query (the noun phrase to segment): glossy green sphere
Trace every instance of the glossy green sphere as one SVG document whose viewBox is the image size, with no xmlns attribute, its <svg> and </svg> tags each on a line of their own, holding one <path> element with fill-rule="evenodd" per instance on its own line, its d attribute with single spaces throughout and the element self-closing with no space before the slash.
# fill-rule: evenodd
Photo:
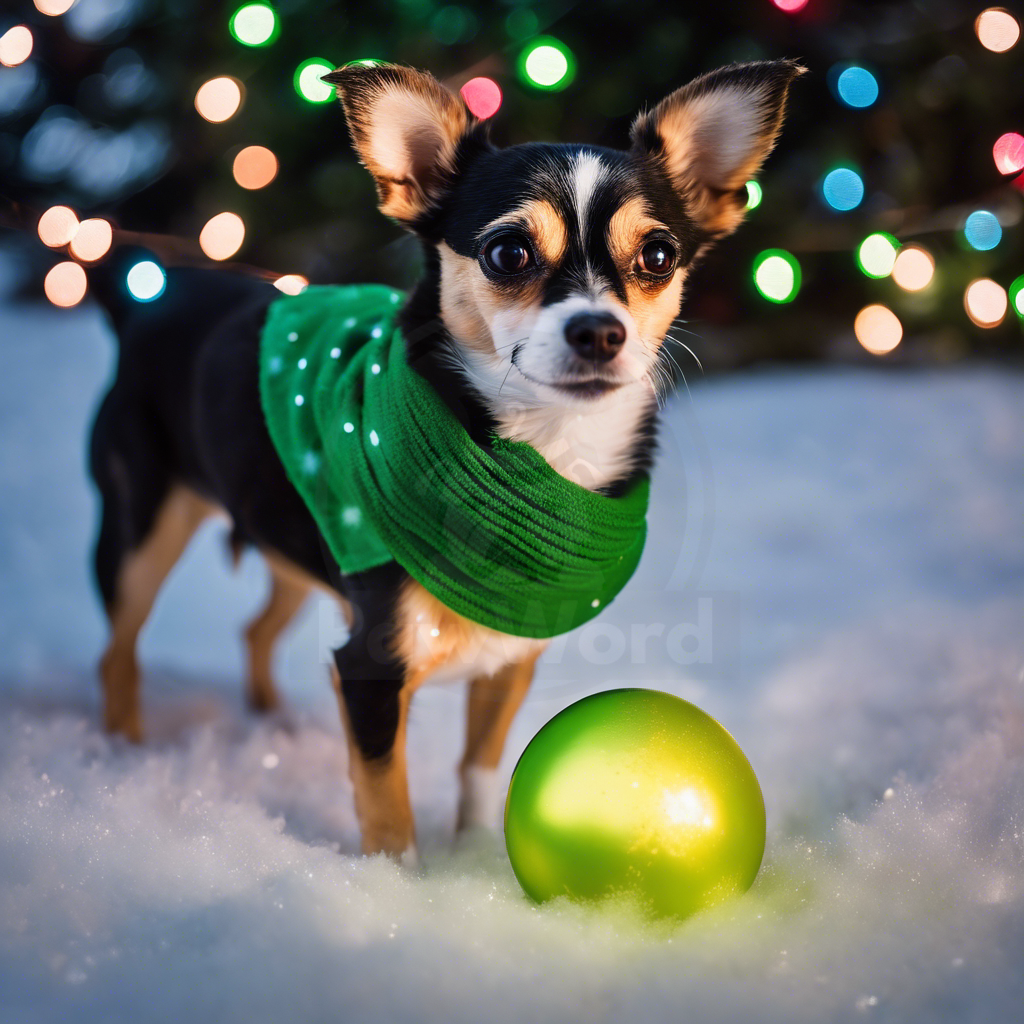
<svg viewBox="0 0 1024 1024">
<path fill-rule="evenodd" d="M 616 689 L 587 696 L 560 712 L 537 733 L 522 755 L 513 773 L 505 808 L 505 838 L 512 867 L 525 892 L 538 902 L 560 895 L 582 900 L 626 896 L 657 917 L 682 917 L 747 890 L 756 878 L 764 852 L 766 828 L 764 802 L 757 778 L 739 746 L 720 724 L 692 704 L 667 693 L 642 689 Z"/>
</svg>

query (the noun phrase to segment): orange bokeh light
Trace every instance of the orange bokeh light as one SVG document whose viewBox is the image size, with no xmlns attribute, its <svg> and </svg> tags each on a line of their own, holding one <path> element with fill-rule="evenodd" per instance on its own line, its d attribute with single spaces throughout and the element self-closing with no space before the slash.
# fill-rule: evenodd
<svg viewBox="0 0 1024 1024">
<path fill-rule="evenodd" d="M 902 248 L 895 258 L 891 275 L 897 285 L 907 291 L 920 291 L 932 281 L 935 270 L 935 261 L 929 252 L 921 246 L 909 245 Z"/>
<path fill-rule="evenodd" d="M 983 278 L 970 283 L 965 292 L 964 303 L 967 314 L 975 325 L 987 328 L 998 326 L 1004 319 L 1008 305 L 1007 293 L 1000 285 L 991 279 Z"/>
<path fill-rule="evenodd" d="M 245 224 L 238 215 L 230 212 L 223 212 L 210 219 L 203 228 L 199 237 L 200 246 L 208 257 L 215 260 L 226 260 L 235 254 L 242 246 L 245 235 Z"/>
<path fill-rule="evenodd" d="M 278 172 L 278 161 L 274 153 L 266 147 L 256 145 L 243 148 L 234 158 L 232 170 L 235 180 L 241 187 L 251 190 L 263 188 L 274 180 Z"/>
<path fill-rule="evenodd" d="M 46 210 L 40 217 L 37 228 L 40 239 L 46 245 L 52 248 L 56 248 L 69 244 L 74 237 L 79 227 L 79 221 L 73 210 L 65 206 L 55 206 Z"/>
<path fill-rule="evenodd" d="M 308 279 L 301 275 L 293 274 L 288 274 L 277 278 L 274 282 L 274 286 L 285 294 L 294 295 L 301 293 L 309 284 Z"/>
<path fill-rule="evenodd" d="M 54 17 L 62 15 L 68 12 L 77 0 L 34 0 L 34 4 L 37 10 L 42 14 Z"/>
<path fill-rule="evenodd" d="M 112 243 L 112 228 L 109 222 L 101 218 L 93 218 L 82 221 L 70 244 L 70 251 L 75 257 L 86 262 L 93 262 L 102 258 L 109 250 Z"/>
<path fill-rule="evenodd" d="M 1014 16 L 1008 11 L 1002 8 L 991 8 L 982 12 L 975 21 L 975 31 L 983 47 L 994 52 L 1004 52 L 1012 48 L 1020 38 L 1020 25 Z"/>
<path fill-rule="evenodd" d="M 24 62 L 31 54 L 34 42 L 32 34 L 29 28 L 23 25 L 16 25 L 7 30 L 0 38 L 0 64 L 9 67 L 14 67 Z"/>
<path fill-rule="evenodd" d="M 209 122 L 218 123 L 226 121 L 237 112 L 242 102 L 243 96 L 241 83 L 230 77 L 224 76 L 206 81 L 196 93 L 195 106 L 200 115 Z"/>
<path fill-rule="evenodd" d="M 78 263 L 67 261 L 56 265 L 49 271 L 44 280 L 44 291 L 47 297 L 54 305 L 67 308 L 76 305 L 84 298 L 87 288 L 87 281 L 84 269 Z"/>
<path fill-rule="evenodd" d="M 874 304 L 861 309 L 855 320 L 854 329 L 858 342 L 869 352 L 876 355 L 883 355 L 895 349 L 902 339 L 903 327 L 897 316 L 884 305 Z"/>
</svg>

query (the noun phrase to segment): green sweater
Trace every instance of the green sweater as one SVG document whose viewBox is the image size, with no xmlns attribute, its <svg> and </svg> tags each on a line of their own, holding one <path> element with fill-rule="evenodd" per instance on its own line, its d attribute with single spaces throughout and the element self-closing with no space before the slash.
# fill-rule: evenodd
<svg viewBox="0 0 1024 1024">
<path fill-rule="evenodd" d="M 530 445 L 494 437 L 488 450 L 476 445 L 430 384 L 407 363 L 405 342 L 395 322 L 403 294 L 379 285 L 309 287 L 301 295 L 279 298 L 269 308 L 260 347 L 260 393 L 269 433 L 289 477 L 308 507 L 343 573 L 358 573 L 394 560 L 448 607 L 467 618 L 506 634 L 547 638 L 565 632 L 597 615 L 630 579 L 644 545 L 649 485 L 645 477 L 618 499 L 596 494 L 562 477 Z"/>
</svg>

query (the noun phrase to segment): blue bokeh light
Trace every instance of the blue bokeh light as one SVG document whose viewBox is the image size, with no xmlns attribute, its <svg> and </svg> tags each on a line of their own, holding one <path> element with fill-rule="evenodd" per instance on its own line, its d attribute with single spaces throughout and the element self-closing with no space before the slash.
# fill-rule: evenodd
<svg viewBox="0 0 1024 1024">
<path fill-rule="evenodd" d="M 968 243 L 976 250 L 990 250 L 1000 243 L 1002 235 L 1002 230 L 997 218 L 990 211 L 980 210 L 972 213 L 967 219 L 963 230 Z"/>
<path fill-rule="evenodd" d="M 131 267 L 126 276 L 126 285 L 132 297 L 139 301 L 146 302 L 152 301 L 159 297 L 164 291 L 166 286 L 166 276 L 164 270 L 156 263 L 145 259 Z"/>
<path fill-rule="evenodd" d="M 853 209 L 861 203 L 864 195 L 864 185 L 862 180 L 856 172 L 848 168 L 837 168 L 826 175 L 822 184 L 822 191 L 825 201 L 834 209 L 841 211 L 848 211 Z"/>
<path fill-rule="evenodd" d="M 840 100 L 848 106 L 856 108 L 865 108 L 870 106 L 877 100 L 879 93 L 878 83 L 874 75 L 865 68 L 858 66 L 852 66 L 847 68 L 839 75 L 836 86 Z"/>
</svg>

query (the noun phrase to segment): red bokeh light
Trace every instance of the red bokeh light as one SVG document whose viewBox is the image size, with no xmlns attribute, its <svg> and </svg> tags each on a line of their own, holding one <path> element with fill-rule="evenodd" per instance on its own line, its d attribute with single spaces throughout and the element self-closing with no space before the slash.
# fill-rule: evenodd
<svg viewBox="0 0 1024 1024">
<path fill-rule="evenodd" d="M 1006 133 L 997 140 L 993 147 L 993 155 L 997 168 L 1001 174 L 1009 174 L 1024 170 L 1024 137 L 1017 133 Z"/>
<path fill-rule="evenodd" d="M 502 92 L 497 83 L 488 77 L 476 77 L 465 83 L 460 90 L 461 95 L 471 112 L 479 119 L 485 119 L 494 115 L 500 107 L 502 102 Z"/>
</svg>

